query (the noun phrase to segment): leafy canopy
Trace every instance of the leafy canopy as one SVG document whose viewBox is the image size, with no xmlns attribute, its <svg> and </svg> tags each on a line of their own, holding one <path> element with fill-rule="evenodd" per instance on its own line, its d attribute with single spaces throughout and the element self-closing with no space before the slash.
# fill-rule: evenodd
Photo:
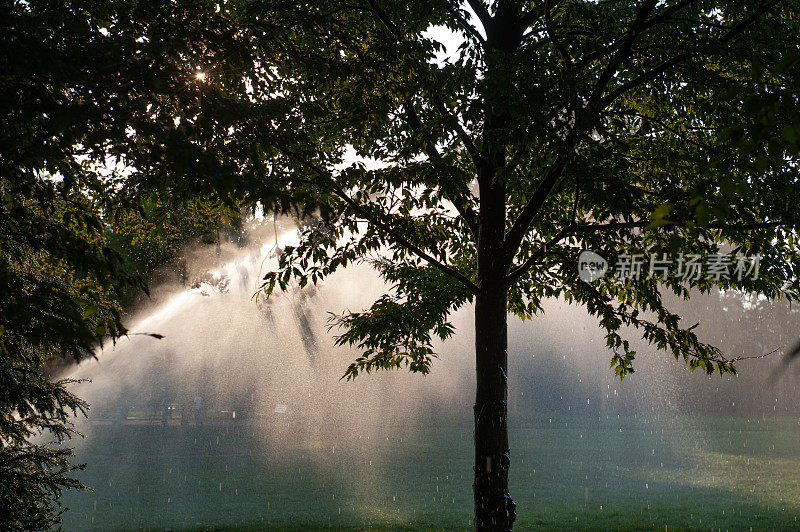
<svg viewBox="0 0 800 532">
<path fill-rule="evenodd" d="M 78 467 L 71 464 L 72 450 L 60 444 L 75 434 L 72 417 L 86 412 L 88 405 L 68 390 L 69 380 L 50 380 L 43 368 L 52 357 L 79 359 L 90 355 L 102 338 L 124 334 L 118 301 L 123 291 L 143 288 L 137 277 L 122 270 L 120 255 L 106 244 L 103 212 L 108 212 L 112 195 L 94 163 L 104 160 L 108 125 L 103 116 L 108 102 L 93 81 L 102 82 L 101 78 L 84 77 L 96 56 L 89 51 L 97 33 L 87 14 L 71 6 L 42 2 L 4 2 L 0 10 L 0 55 L 7 59 L 0 77 L 0 205 L 0 530 L 45 530 L 60 525 L 60 496 L 62 490 L 83 486 L 68 474 Z"/>
<path fill-rule="evenodd" d="M 686 298 L 692 290 L 735 289 L 793 301 L 798 297 L 798 67 L 798 2 L 647 1 L 643 2 L 499 2 L 488 8 L 478 1 L 469 2 L 471 12 L 453 2 L 369 2 L 361 4 L 331 2 L 284 11 L 274 3 L 254 2 L 228 15 L 249 38 L 257 66 L 246 74 L 254 86 L 246 104 L 268 113 L 276 107 L 286 111 L 257 117 L 245 127 L 274 153 L 269 165 L 285 170 L 280 179 L 267 178 L 287 188 L 312 186 L 336 216 L 324 230 L 310 228 L 282 258 L 281 270 L 266 277 L 266 292 L 295 278 L 313 283 L 351 261 L 370 259 L 393 289 L 366 311 L 336 317 L 345 332 L 338 339 L 365 350 L 346 375 L 407 364 L 412 370 L 428 371 L 434 337 L 446 338 L 452 330 L 446 318 L 482 289 L 477 260 L 479 238 L 499 239 L 496 261 L 509 291 L 509 311 L 525 319 L 541 311 L 543 298 L 560 297 L 583 304 L 606 330 L 617 374 L 631 372 L 635 354 L 622 336 L 623 326 L 639 329 L 644 339 L 708 373 L 734 371 L 734 361 L 698 339 L 663 302 L 664 289 Z M 577 278 L 577 255 L 587 248 L 613 259 L 620 253 L 711 255 L 723 252 L 762 256 L 759 279 L 605 278 L 591 285 Z M 507 219 L 503 235 L 487 235 L 483 221 L 494 206 L 480 199 L 499 188 Z M 461 46 L 447 58 L 428 30 L 442 26 L 456 34 Z M 346 163 L 342 153 L 350 145 L 359 157 L 382 164 Z M 224 82 L 207 90 L 224 93 Z"/>
<path fill-rule="evenodd" d="M 794 301 L 798 294 L 797 200 L 798 112 L 798 4 L 795 0 L 747 1 L 679 0 L 467 2 L 427 0 L 410 4 L 391 0 L 308 2 L 282 0 L 215 3 L 178 1 L 169 3 L 82 3 L 92 15 L 103 51 L 124 61 L 100 60 L 101 67 L 137 82 L 109 90 L 119 110 L 110 118 L 115 130 L 127 132 L 112 147 L 131 171 L 119 185 L 131 197 L 158 189 L 174 200 L 207 196 L 229 210 L 244 205 L 282 211 L 299 204 L 318 212 L 325 225 L 304 228 L 300 245 L 286 250 L 279 269 L 264 280 L 267 293 L 297 277 L 300 283 L 315 282 L 353 261 L 371 260 L 393 289 L 366 311 L 337 317 L 345 331 L 339 341 L 360 346 L 365 352 L 346 375 L 402 365 L 427 372 L 435 340 L 451 333 L 448 316 L 490 286 L 509 291 L 509 311 L 526 319 L 541 311 L 543 298 L 560 297 L 583 304 L 604 326 L 619 376 L 632 371 L 633 352 L 622 335 L 623 327 L 637 327 L 645 339 L 706 371 L 733 371 L 733 360 L 698 339 L 662 301 L 665 289 L 686 298 L 691 290 L 736 289 Z M 722 250 L 762 257 L 759 279 L 606 278 L 589 285 L 576 276 L 577 255 L 589 248 L 610 259 L 623 252 L 712 255 Z M 451 31 L 458 49 L 448 51 L 432 36 Z M 480 256 L 502 279 L 480 278 Z M 500 216 L 500 231 L 486 223 Z"/>
<path fill-rule="evenodd" d="M 102 77 L 105 146 L 130 172 L 112 179 L 123 197 L 134 198 L 155 190 L 176 202 L 201 196 L 232 212 L 242 205 L 283 211 L 298 204 L 317 211 L 324 224 L 305 227 L 300 245 L 284 251 L 280 271 L 268 275 L 264 288 L 268 292 L 298 277 L 300 283 L 315 282 L 355 260 L 370 260 L 393 288 L 369 310 L 337 317 L 344 330 L 340 342 L 358 344 L 365 352 L 347 374 L 405 365 L 427 372 L 435 340 L 452 332 L 447 316 L 490 286 L 477 270 L 480 255 L 503 277 L 495 286 L 509 290 L 509 311 L 527 319 L 537 314 L 545 297 L 561 297 L 583 304 L 603 324 L 619 375 L 629 373 L 634 354 L 621 334 L 625 326 L 637 327 L 646 339 L 708 372 L 733 370 L 732 361 L 698 339 L 662 301 L 664 289 L 685 297 L 694 289 L 732 288 L 793 300 L 798 296 L 797 264 L 798 46 L 798 3 L 793 0 L 753 2 L 694 0 L 496 2 L 428 0 L 411 4 L 389 0 L 312 3 L 284 0 L 217 3 L 178 1 L 169 3 L 75 2 L 91 21 L 88 52 Z M 577 255 L 586 248 L 611 258 L 622 252 L 711 254 L 724 250 L 762 256 L 760 279 L 683 279 L 650 277 L 638 281 L 607 278 L 590 285 L 577 278 Z M 455 34 L 458 50 L 447 52 L 433 36 L 443 29 Z M 503 230 L 491 232 L 486 221 L 502 212 Z M 478 243 L 493 241 L 489 258 Z"/>
</svg>

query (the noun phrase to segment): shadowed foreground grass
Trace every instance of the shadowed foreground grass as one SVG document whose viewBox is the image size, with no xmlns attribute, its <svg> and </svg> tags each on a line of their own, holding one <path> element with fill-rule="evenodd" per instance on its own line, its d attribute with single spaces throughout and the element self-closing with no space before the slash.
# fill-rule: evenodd
<svg viewBox="0 0 800 532">
<path fill-rule="evenodd" d="M 80 477 L 95 491 L 66 494 L 64 501 L 71 509 L 65 516 L 66 530 L 312 530 L 329 528 L 341 530 L 466 530 L 471 525 L 471 427 L 467 418 L 435 416 L 416 428 L 386 424 L 369 435 L 321 436 L 315 439 L 283 437 L 278 444 L 262 436 L 276 427 L 268 423 L 201 427 L 95 426 L 79 450 L 79 459 L 89 464 Z M 686 417 L 657 419 L 517 414 L 512 415 L 512 493 L 518 505 L 517 529 L 750 530 L 800 528 L 800 422 L 796 419 L 761 419 Z M 315 420 L 286 418 L 288 423 L 311 423 Z"/>
</svg>

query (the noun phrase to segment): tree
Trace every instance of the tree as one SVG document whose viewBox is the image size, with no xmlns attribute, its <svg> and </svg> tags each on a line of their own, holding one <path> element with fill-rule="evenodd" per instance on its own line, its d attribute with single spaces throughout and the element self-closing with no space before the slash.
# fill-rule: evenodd
<svg viewBox="0 0 800 532">
<path fill-rule="evenodd" d="M 662 290 L 687 298 L 690 289 L 734 288 L 792 301 L 798 297 L 797 128 L 797 2 L 618 1 L 467 2 L 468 6 L 443 0 L 413 3 L 370 0 L 363 2 L 252 2 L 217 15 L 236 28 L 238 63 L 229 64 L 223 51 L 206 50 L 202 96 L 225 104 L 192 106 L 204 126 L 263 155 L 264 181 L 277 190 L 303 190 L 335 214 L 325 226 L 304 230 L 301 243 L 283 254 L 280 271 L 268 275 L 263 289 L 285 288 L 292 278 L 313 283 L 352 261 L 369 260 L 393 288 L 368 310 L 339 316 L 339 343 L 358 346 L 364 353 L 346 371 L 348 379 L 368 371 L 406 366 L 413 371 L 429 372 L 436 337 L 443 340 L 454 332 L 447 315 L 471 301 L 474 306 L 476 347 L 475 454 L 475 526 L 480 530 L 509 530 L 516 510 L 508 491 L 507 382 L 506 322 L 508 311 L 527 319 L 540 312 L 543 297 L 561 297 L 584 304 L 606 330 L 613 366 L 621 378 L 633 370 L 634 351 L 623 335 L 637 328 L 645 340 L 709 373 L 735 371 L 734 360 L 702 341 L 663 304 Z M 682 279 L 667 275 L 624 280 L 608 276 L 592 284 L 581 281 L 576 268 L 579 252 L 589 249 L 611 258 L 623 253 L 716 255 L 723 249 L 763 257 L 760 277 Z M 456 54 L 437 61 L 442 48 L 427 31 L 438 25 L 457 33 L 462 42 Z M 378 165 L 344 163 L 347 147 Z M 215 117 L 221 108 L 229 124 Z M 258 200 L 244 188 L 245 199 Z"/>
<path fill-rule="evenodd" d="M 136 200 L 137 209 L 119 213 L 113 221 L 107 221 L 106 227 L 108 245 L 120 253 L 125 271 L 132 275 L 139 275 L 151 282 L 166 270 L 171 272 L 173 278 L 185 283 L 187 272 L 183 254 L 188 246 L 199 242 L 205 245 L 219 244 L 226 238 L 235 241 L 243 236 L 240 218 L 223 217 L 214 208 L 196 200 L 177 206 L 150 196 Z M 146 296 L 138 286 L 131 286 L 119 301 L 125 310 L 135 305 L 136 298 Z"/>
<path fill-rule="evenodd" d="M 735 360 L 706 344 L 663 303 L 664 290 L 687 298 L 691 289 L 732 288 L 793 301 L 798 297 L 798 100 L 798 3 L 794 0 L 728 1 L 695 0 L 531 1 L 425 0 L 411 5 L 393 0 L 305 2 L 287 0 L 215 3 L 176 1 L 165 4 L 76 2 L 94 23 L 90 38 L 102 44 L 95 71 L 111 73 L 108 92 L 116 110 L 105 121 L 116 134 L 110 150 L 132 169 L 122 182 L 123 193 L 132 196 L 151 190 L 167 191 L 174 202 L 202 194 L 233 210 L 242 204 L 280 210 L 297 203 L 319 210 L 326 223 L 304 228 L 300 245 L 284 251 L 279 271 L 266 276 L 264 291 L 316 281 L 356 260 L 369 260 L 392 287 L 369 310 L 338 316 L 339 343 L 357 345 L 363 353 L 346 371 L 348 379 L 375 369 L 407 368 L 429 372 L 435 341 L 453 334 L 447 315 L 470 302 L 474 305 L 476 346 L 475 455 L 475 525 L 480 530 L 511 530 L 516 510 L 508 491 L 506 314 L 532 319 L 548 296 L 583 303 L 606 330 L 614 368 L 621 378 L 633 370 L 634 351 L 626 338 L 636 328 L 648 342 L 709 373 L 734 371 Z M 604 277 L 590 284 L 580 280 L 576 266 L 580 252 L 591 249 L 609 259 L 634 253 L 714 255 L 725 250 L 762 257 L 759 278 Z M 439 27 L 455 33 L 462 44 L 447 58 L 429 29 Z M 379 164 L 352 163 L 347 151 Z"/>
<path fill-rule="evenodd" d="M 67 475 L 76 468 L 70 463 L 71 449 L 51 444 L 46 439 L 55 439 L 58 445 L 76 434 L 70 418 L 86 412 L 88 405 L 68 390 L 69 380 L 50 381 L 42 368 L 50 357 L 67 357 L 77 360 L 90 355 L 105 336 L 116 337 L 126 332 L 120 321 L 119 294 L 124 287 L 137 286 L 134 277 L 121 273 L 119 256 L 102 241 L 102 227 L 97 211 L 83 194 L 66 191 L 50 180 L 36 176 L 32 169 L 22 165 L 0 175 L 0 368 L 0 527 L 4 530 L 46 530 L 60 523 L 59 498 L 62 489 L 81 488 L 81 484 Z M 31 439 L 40 435 L 46 438 L 42 444 Z"/>
<path fill-rule="evenodd" d="M 61 512 L 59 498 L 62 490 L 83 487 L 69 474 L 78 467 L 71 463 L 72 450 L 61 444 L 76 434 L 71 417 L 85 413 L 88 405 L 68 390 L 69 380 L 50 381 L 42 368 L 51 356 L 78 359 L 89 356 L 102 339 L 124 334 L 118 301 L 122 291 L 141 286 L 136 276 L 121 271 L 121 257 L 105 243 L 102 214 L 110 197 L 93 165 L 92 149 L 101 157 L 105 150 L 97 148 L 106 135 L 92 135 L 104 128 L 100 102 L 92 96 L 103 94 L 85 82 L 93 57 L 85 52 L 91 48 L 93 29 L 86 16 L 56 3 L 5 2 L 0 10 L 0 52 L 7 61 L 0 78 L 0 224 L 0 530 L 46 530 L 59 525 Z"/>
<path fill-rule="evenodd" d="M 111 38 L 101 30 L 117 17 L 130 15 L 129 9 L 142 11 L 134 20 L 157 20 L 146 28 L 168 27 L 170 21 L 158 18 L 162 12 L 131 4 L 75 0 L 63 2 L 13 0 L 0 5 L 0 54 L 7 60 L 0 76 L 0 286 L 0 530 L 45 530 L 60 525 L 60 492 L 85 487 L 69 474 L 80 467 L 71 463 L 72 451 L 65 444 L 76 432 L 71 418 L 87 413 L 87 403 L 69 391 L 70 381 L 49 379 L 48 369 L 90 356 L 101 342 L 127 334 L 121 320 L 124 304 L 146 289 L 141 279 L 174 256 L 175 248 L 214 228 L 216 233 L 240 212 L 229 196 L 205 206 L 202 193 L 186 199 L 180 209 L 165 210 L 158 194 L 169 195 L 166 180 L 160 180 L 161 189 L 148 193 L 126 189 L 128 173 L 135 170 L 139 178 L 162 160 L 162 151 L 139 152 L 140 169 L 117 166 L 121 153 L 132 153 L 142 138 L 129 134 L 140 118 L 152 123 L 146 104 L 173 70 L 154 77 L 142 76 L 153 56 L 176 60 L 158 46 L 143 54 L 127 53 L 146 42 Z M 179 147 L 170 150 L 170 174 L 185 178 L 182 165 L 191 164 Z M 192 33 L 186 27 L 179 34 L 195 45 Z M 161 146 L 169 145 L 169 139 L 160 135 Z"/>
</svg>

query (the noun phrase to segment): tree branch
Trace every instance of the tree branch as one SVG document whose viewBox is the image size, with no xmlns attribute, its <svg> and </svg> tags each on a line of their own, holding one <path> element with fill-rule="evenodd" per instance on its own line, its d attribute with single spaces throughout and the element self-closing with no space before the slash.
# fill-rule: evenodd
<svg viewBox="0 0 800 532">
<path fill-rule="evenodd" d="M 327 182 L 325 186 L 346 204 L 377 228 L 385 233 L 395 243 L 462 283 L 473 293 L 478 293 L 478 288 L 470 279 L 454 268 L 438 260 L 411 242 L 400 234 L 392 227 L 384 222 L 369 209 L 353 200 L 336 182 L 330 173 L 304 157 L 284 147 L 276 146 L 285 155 L 296 160 L 306 166 L 321 177 Z"/>
<path fill-rule="evenodd" d="M 606 107 L 617 98 L 631 89 L 641 85 L 657 77 L 676 65 L 690 58 L 700 51 L 689 51 L 677 55 L 672 58 L 665 61 L 634 79 L 624 84 L 613 91 L 602 99 L 601 109 Z M 728 41 L 751 25 L 762 15 L 783 0 L 772 0 L 772 1 L 762 5 L 750 16 L 742 20 L 727 31 L 724 35 L 719 38 L 719 42 L 723 43 Z M 691 2 L 684 2 L 681 4 L 687 4 Z"/>
<path fill-rule="evenodd" d="M 619 44 L 611 47 L 617 49 L 617 51 L 606 66 L 600 76 L 596 85 L 589 98 L 586 108 L 591 110 L 602 94 L 621 63 L 629 58 L 631 54 L 633 44 L 643 29 L 649 15 L 657 4 L 657 0 L 647 0 L 639 10 L 630 27 L 623 37 L 618 40 Z"/>
<path fill-rule="evenodd" d="M 492 22 L 492 18 L 488 10 L 481 0 L 468 0 L 468 3 L 473 11 L 481 22 L 484 28 L 485 33 Z"/>
<path fill-rule="evenodd" d="M 524 275 L 528 270 L 540 260 L 546 257 L 550 248 L 567 236 L 571 234 L 593 232 L 610 232 L 622 229 L 644 228 L 651 223 L 647 221 L 638 221 L 636 222 L 615 222 L 604 224 L 571 224 L 562 228 L 559 232 L 534 252 L 520 265 L 512 269 L 506 277 L 507 284 L 511 285 Z M 712 229 L 740 231 L 747 231 L 771 228 L 789 225 L 782 222 L 763 222 L 748 224 L 732 224 L 712 223 L 707 226 Z M 672 222 L 661 227 L 687 227 L 684 223 Z"/>
<path fill-rule="evenodd" d="M 573 70 L 573 62 L 572 58 L 567 51 L 554 28 L 551 13 L 552 8 L 558 4 L 558 0 L 546 0 L 544 6 L 545 24 L 548 35 L 561 56 L 565 64 L 565 67 L 571 83 L 574 81 Z"/>
<path fill-rule="evenodd" d="M 510 271 L 505 280 L 507 285 L 510 286 L 520 278 L 535 264 L 541 259 L 545 258 L 550 248 L 570 233 L 572 226 L 568 226 L 563 228 L 553 237 L 541 247 L 534 252 L 521 264 Z"/>
<path fill-rule="evenodd" d="M 523 14 L 520 20 L 520 22 L 526 29 L 532 26 L 543 14 L 547 14 L 550 10 L 558 4 L 560 0 L 554 0 L 553 2 L 547 1 L 545 3 L 542 7 L 542 9 L 532 9 L 526 13 Z"/>
<path fill-rule="evenodd" d="M 585 124 L 591 122 L 582 116 L 584 112 L 592 112 L 599 97 L 612 77 L 620 63 L 629 57 L 632 45 L 647 17 L 657 4 L 657 0 L 646 0 L 638 12 L 628 31 L 620 41 L 619 49 L 601 74 L 584 110 L 575 118 L 572 129 L 567 137 L 563 151 L 554 164 L 549 170 L 511 227 L 504 242 L 505 260 L 510 263 L 519 247 L 533 220 L 540 209 L 559 180 L 566 165 L 580 128 Z"/>
<path fill-rule="evenodd" d="M 670 7 L 659 13 L 643 24 L 641 31 L 643 31 L 661 23 L 665 23 L 672 20 L 672 15 L 698 1 L 699 0 L 685 0 Z M 617 47 L 624 37 L 611 44 L 606 50 L 600 51 L 585 57 L 577 63 L 578 68 L 582 68 L 594 61 L 614 51 Z"/>
<path fill-rule="evenodd" d="M 599 99 L 621 63 L 629 57 L 636 37 L 645 29 L 665 20 L 673 13 L 689 5 L 690 1 L 681 2 L 649 20 L 647 18 L 656 6 L 658 0 L 647 0 L 643 4 L 626 34 L 618 40 L 617 51 L 601 74 L 595 87 L 583 112 L 590 112 L 602 110 L 627 91 L 659 75 L 692 56 L 693 52 L 684 52 L 664 62 L 616 89 L 607 96 Z M 580 115 L 575 118 L 575 126 L 570 133 L 569 140 L 562 154 L 548 172 L 508 232 L 504 246 L 507 260 L 511 261 L 536 215 L 557 183 L 566 165 L 568 154 L 572 148 L 580 128 L 592 121 Z M 755 22 L 759 17 L 783 0 L 772 0 L 760 6 L 753 14 L 739 22 L 720 38 L 718 42 L 726 42 Z M 764 228 L 756 226 L 739 226 L 741 230 Z M 713 227 L 712 223 L 712 228 L 737 230 L 737 227 L 725 226 Z M 640 222 L 646 225 L 650 222 Z"/>
<path fill-rule="evenodd" d="M 459 10 L 450 5 L 449 0 L 444 0 L 444 7 L 458 22 L 461 27 L 480 43 L 485 46 L 486 42 L 484 38 L 476 28 L 470 24 Z"/>
<path fill-rule="evenodd" d="M 600 104 L 600 108 L 604 109 L 621 95 L 638 86 L 657 77 L 679 63 L 691 57 L 692 52 L 685 52 L 665 61 L 636 78 L 622 85 L 603 98 Z"/>
<path fill-rule="evenodd" d="M 559 180 L 568 161 L 568 155 L 561 155 L 550 168 L 529 200 L 510 228 L 506 235 L 505 241 L 503 246 L 505 251 L 505 260 L 510 262 L 518 249 L 533 220 L 546 200 L 553 188 Z M 564 150 L 567 152 L 571 150 Z"/>
<path fill-rule="evenodd" d="M 451 202 L 462 217 L 469 228 L 474 237 L 477 237 L 478 227 L 477 216 L 472 207 L 469 203 L 463 204 L 461 200 L 465 195 L 472 198 L 472 195 L 466 187 L 461 190 L 457 183 L 450 180 L 445 180 L 442 184 L 447 199 Z M 412 103 L 409 99 L 405 104 L 406 110 L 406 119 L 412 129 L 416 134 L 420 134 L 422 129 L 422 123 Z M 442 164 L 443 161 L 438 150 L 432 141 L 428 140 L 426 143 L 426 150 L 429 158 L 433 164 Z"/>
<path fill-rule="evenodd" d="M 481 157 L 478 153 L 477 149 L 469 136 L 463 128 L 457 118 L 451 114 L 436 92 L 431 89 L 431 99 L 436 109 L 449 125 L 456 133 L 458 137 L 464 145 L 472 160 L 476 166 L 480 166 Z"/>
<path fill-rule="evenodd" d="M 646 22 L 643 29 L 647 29 L 653 26 L 667 21 L 676 13 L 694 3 L 698 2 L 700 0 L 683 0 L 659 13 Z"/>
<path fill-rule="evenodd" d="M 613 231 L 621 229 L 641 228 L 647 227 L 652 221 L 638 221 L 634 222 L 614 222 L 603 224 L 591 224 L 575 225 L 572 232 L 598 232 Z M 784 222 L 760 222 L 762 223 L 739 224 L 711 223 L 706 226 L 711 229 L 742 231 L 747 231 L 779 227 L 789 225 Z M 687 227 L 686 222 L 668 222 L 660 227 Z"/>
<path fill-rule="evenodd" d="M 425 70 L 421 76 L 422 86 L 429 94 L 434 107 L 442 116 L 447 124 L 455 133 L 457 137 L 461 140 L 476 166 L 480 166 L 480 156 L 472 140 L 463 128 L 458 120 L 447 108 L 434 88 L 430 86 L 427 76 L 429 73 L 429 68 L 427 64 L 421 65 L 419 61 L 413 61 L 417 69 Z M 386 28 L 393 34 L 398 41 L 402 41 L 403 37 L 397 25 L 392 22 L 385 11 L 379 6 L 375 0 L 368 0 L 373 11 Z"/>
<path fill-rule="evenodd" d="M 373 11 L 381 22 L 393 35 L 398 36 L 400 35 L 399 27 L 394 24 L 391 20 L 388 15 L 383 8 L 379 6 L 375 0 L 368 0 L 368 2 Z"/>
<path fill-rule="evenodd" d="M 743 31 L 753 23 L 766 12 L 779 3 L 783 2 L 785 0 L 773 0 L 765 4 L 762 4 L 751 16 L 741 21 L 732 28 L 724 35 L 720 38 L 720 42 L 726 42 Z"/>
</svg>

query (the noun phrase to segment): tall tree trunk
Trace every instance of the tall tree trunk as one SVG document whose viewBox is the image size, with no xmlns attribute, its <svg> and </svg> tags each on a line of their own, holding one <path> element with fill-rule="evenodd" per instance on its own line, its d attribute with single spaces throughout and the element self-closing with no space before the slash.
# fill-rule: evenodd
<svg viewBox="0 0 800 532">
<path fill-rule="evenodd" d="M 475 526 L 478 531 L 511 531 L 516 515 L 516 507 L 508 492 L 508 475 L 510 463 L 507 420 L 507 311 L 508 289 L 505 277 L 514 254 L 505 249 L 506 217 L 506 187 L 504 174 L 508 129 L 511 118 L 505 97 L 511 89 L 509 82 L 514 66 L 513 55 L 520 45 L 525 27 L 518 20 L 520 7 L 517 3 L 499 2 L 491 23 L 487 25 L 487 65 L 483 96 L 484 125 L 480 161 L 476 164 L 480 206 L 477 248 L 477 283 L 479 288 L 475 305 L 476 379 L 476 396 L 474 408 L 474 437 L 475 453 L 474 476 Z"/>
<path fill-rule="evenodd" d="M 474 411 L 474 434 L 475 454 L 474 477 L 475 525 L 477 530 L 506 531 L 512 529 L 516 511 L 508 490 L 508 476 L 510 461 L 507 422 L 507 290 L 503 287 L 484 288 L 477 297 L 475 311 L 476 357 L 476 371 L 477 381 Z"/>
<path fill-rule="evenodd" d="M 505 184 L 502 179 L 496 179 L 496 169 L 503 165 L 504 150 L 498 150 L 486 156 L 487 164 L 479 169 L 478 177 L 481 188 L 477 258 L 479 290 L 475 302 L 476 396 L 474 407 L 474 435 L 475 453 L 474 476 L 475 526 L 478 531 L 511 531 L 516 513 L 514 504 L 508 492 L 508 472 L 510 463 L 507 424 L 507 298 L 508 290 L 505 280 L 507 267 L 503 249 L 506 214 Z"/>
</svg>

